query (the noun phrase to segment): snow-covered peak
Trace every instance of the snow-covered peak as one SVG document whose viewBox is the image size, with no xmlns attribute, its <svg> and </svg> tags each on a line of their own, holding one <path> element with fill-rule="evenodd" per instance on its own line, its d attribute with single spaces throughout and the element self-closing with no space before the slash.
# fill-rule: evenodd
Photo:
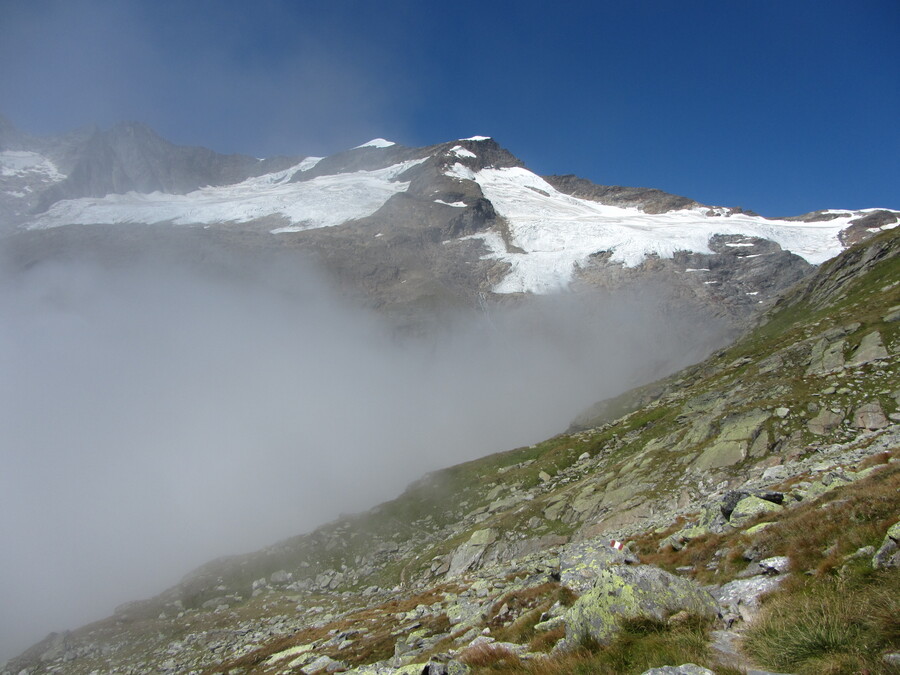
<svg viewBox="0 0 900 675">
<path fill-rule="evenodd" d="M 808 222 L 773 220 L 738 212 L 725 217 L 707 215 L 708 209 L 686 209 L 650 215 L 634 207 L 626 208 L 602 204 L 561 193 L 537 175 L 521 167 L 474 170 L 457 163 L 447 169 L 446 174 L 457 179 L 475 181 L 509 226 L 508 242 L 495 232 L 480 233 L 472 236 L 483 240 L 490 252 L 488 257 L 510 263 L 510 272 L 493 290 L 500 293 L 521 292 L 545 293 L 563 289 L 570 283 L 577 268 L 586 265 L 591 255 L 603 251 L 611 252 L 611 260 L 629 267 L 637 266 L 649 256 L 671 259 L 678 250 L 710 254 L 709 240 L 714 234 L 742 235 L 770 240 L 814 264 L 819 264 L 841 252 L 844 248 L 838 236 L 860 213 L 847 211 L 828 221 Z"/>
<path fill-rule="evenodd" d="M 382 138 L 375 138 L 363 144 L 354 147 L 353 149 L 372 148 L 385 148 L 390 147 L 396 145 L 396 143 Z"/>
<path fill-rule="evenodd" d="M 474 142 L 491 140 L 491 137 L 487 136 L 475 136 L 468 138 L 464 139 L 460 139 L 458 140 L 467 141 L 476 141 Z"/>
</svg>

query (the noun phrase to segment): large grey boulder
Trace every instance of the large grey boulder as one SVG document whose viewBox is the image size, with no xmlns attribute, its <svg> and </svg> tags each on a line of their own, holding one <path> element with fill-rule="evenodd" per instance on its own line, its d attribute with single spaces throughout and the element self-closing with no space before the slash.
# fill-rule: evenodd
<svg viewBox="0 0 900 675">
<path fill-rule="evenodd" d="M 830 433 L 835 429 L 839 427 L 844 418 L 843 413 L 824 408 L 819 413 L 807 423 L 809 431 L 817 435 L 825 435 Z"/>
<path fill-rule="evenodd" d="M 752 578 L 735 580 L 713 590 L 712 595 L 726 613 L 726 619 L 740 619 L 747 622 L 752 621 L 759 612 L 761 596 L 775 590 L 788 575 L 782 574 L 775 576 L 756 576 Z"/>
<path fill-rule="evenodd" d="M 675 576 L 661 569 L 647 565 L 630 566 L 614 565 L 600 571 L 594 587 L 579 599 L 565 614 L 566 637 L 561 644 L 562 650 L 576 647 L 584 640 L 590 638 L 601 644 L 609 643 L 621 629 L 623 621 L 630 618 L 647 617 L 663 620 L 669 616 L 681 611 L 708 617 L 716 617 L 720 611 L 718 605 L 711 595 L 692 580 Z"/>
<path fill-rule="evenodd" d="M 848 365 L 861 365 L 873 361 L 888 358 L 889 355 L 883 344 L 881 335 L 878 331 L 874 331 L 864 336 L 855 352 L 848 361 Z"/>
<path fill-rule="evenodd" d="M 678 666 L 664 666 L 650 669 L 641 674 L 643 675 L 715 675 L 714 671 L 708 669 L 691 663 Z"/>
<path fill-rule="evenodd" d="M 463 573 L 478 566 L 485 554 L 489 546 L 497 540 L 498 535 L 497 531 L 491 528 L 474 531 L 469 540 L 457 548 L 452 554 L 447 575 L 453 577 Z"/>
<path fill-rule="evenodd" d="M 881 546 L 872 558 L 872 568 L 879 569 L 900 568 L 900 520 L 889 528 Z"/>
<path fill-rule="evenodd" d="M 770 417 L 768 412 L 761 410 L 753 410 L 722 420 L 720 434 L 704 451 L 693 464 L 699 469 L 705 470 L 727 466 L 737 463 L 745 459 L 751 446 L 763 430 L 763 426 Z"/>
<path fill-rule="evenodd" d="M 867 403 L 856 409 L 854 416 L 854 426 L 861 429 L 875 430 L 884 428 L 889 424 L 879 401 L 875 400 Z"/>
<path fill-rule="evenodd" d="M 739 526 L 747 522 L 757 516 L 764 513 L 783 510 L 783 507 L 771 501 L 752 495 L 740 500 L 735 506 L 729 518 L 729 522 L 735 526 Z"/>
<path fill-rule="evenodd" d="M 560 580 L 562 584 L 580 593 L 586 592 L 593 586 L 601 571 L 613 565 L 639 563 L 638 558 L 628 550 L 619 550 L 612 548 L 607 541 L 596 539 L 566 545 L 560 552 Z"/>
<path fill-rule="evenodd" d="M 813 348 L 809 367 L 807 371 L 807 376 L 819 375 L 823 375 L 837 371 L 843 368 L 844 364 L 844 357 L 843 352 L 845 341 L 841 340 L 835 342 L 831 342 L 826 338 L 821 338 Z"/>
</svg>

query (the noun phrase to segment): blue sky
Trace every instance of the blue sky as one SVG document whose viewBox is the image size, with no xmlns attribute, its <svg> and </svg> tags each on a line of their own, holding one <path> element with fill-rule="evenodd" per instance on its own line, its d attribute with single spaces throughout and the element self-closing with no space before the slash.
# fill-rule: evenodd
<svg viewBox="0 0 900 675">
<path fill-rule="evenodd" d="M 327 155 L 381 135 L 406 145 L 425 145 L 477 134 L 493 136 L 538 173 L 575 173 L 600 183 L 656 187 L 708 203 L 749 208 L 769 216 L 796 214 L 819 208 L 900 207 L 900 3 L 894 0 L 563 2 L 271 0 L 32 1 L 0 1 L 0 112 L 28 132 L 53 133 L 91 124 L 106 127 L 124 118 L 143 121 L 174 142 L 260 156 L 279 154 Z"/>
</svg>

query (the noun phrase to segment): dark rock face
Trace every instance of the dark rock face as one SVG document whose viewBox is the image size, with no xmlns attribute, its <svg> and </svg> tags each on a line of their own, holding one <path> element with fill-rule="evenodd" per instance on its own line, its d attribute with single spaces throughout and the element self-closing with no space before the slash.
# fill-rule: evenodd
<svg viewBox="0 0 900 675">
<path fill-rule="evenodd" d="M 876 210 L 852 221 L 849 227 L 840 234 L 840 240 L 846 247 L 858 243 L 869 236 L 872 232 L 887 226 L 892 226 L 900 221 L 900 217 L 897 213 L 886 210 Z"/>
<path fill-rule="evenodd" d="M 699 205 L 696 201 L 651 188 L 637 188 L 599 185 L 573 174 L 543 176 L 542 178 L 559 191 L 572 196 L 592 200 L 604 204 L 623 207 L 637 207 L 647 213 L 657 214 L 679 209 L 691 208 Z"/>
<path fill-rule="evenodd" d="M 816 268 L 797 255 L 781 249 L 780 245 L 767 240 L 739 235 L 716 235 L 710 239 L 709 246 L 713 253 L 676 252 L 671 260 L 652 256 L 636 267 L 627 268 L 610 261 L 608 252 L 593 255 L 590 265 L 579 272 L 572 288 L 592 286 L 612 289 L 642 283 L 655 283 L 668 289 L 671 294 L 687 303 L 711 308 L 717 316 L 737 324 L 770 304 L 781 291 L 802 279 Z"/>
</svg>

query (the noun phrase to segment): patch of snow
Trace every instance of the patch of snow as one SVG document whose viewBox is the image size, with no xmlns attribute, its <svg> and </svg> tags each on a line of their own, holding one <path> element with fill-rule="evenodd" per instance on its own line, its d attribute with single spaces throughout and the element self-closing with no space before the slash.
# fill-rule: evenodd
<svg viewBox="0 0 900 675">
<path fill-rule="evenodd" d="M 461 146 L 455 146 L 448 152 L 462 158 L 475 158 L 478 156 L 476 154 L 466 149 Z"/>
<path fill-rule="evenodd" d="M 725 244 L 726 246 L 731 247 L 752 247 L 756 244 L 752 243 L 744 243 L 730 242 Z"/>
<path fill-rule="evenodd" d="M 65 179 L 66 175 L 59 172 L 55 164 L 44 156 L 34 152 L 26 151 L 12 151 L 8 150 L 0 152 L 0 177 L 21 177 L 39 175 L 44 180 L 55 182 Z"/>
<path fill-rule="evenodd" d="M 685 272 L 697 272 L 699 271 L 704 272 L 708 272 L 711 270 L 708 268 L 687 268 L 686 267 Z"/>
<path fill-rule="evenodd" d="M 708 217 L 705 210 L 680 210 L 659 214 L 647 214 L 638 209 L 610 206 L 560 193 L 538 176 L 523 168 L 484 169 L 476 172 L 456 162 L 445 173 L 452 177 L 477 182 L 486 196 L 509 225 L 509 243 L 525 253 L 510 252 L 502 238 L 494 233 L 480 233 L 471 237 L 481 239 L 489 251 L 488 257 L 509 263 L 510 269 L 506 276 L 493 290 L 499 293 L 525 292 L 545 293 L 566 288 L 578 268 L 587 265 L 590 255 L 603 251 L 610 252 L 612 261 L 631 267 L 641 264 L 648 255 L 671 259 L 678 250 L 710 254 L 709 239 L 715 234 L 748 236 L 771 240 L 816 265 L 842 252 L 843 247 L 837 235 L 856 214 L 824 222 L 809 223 L 773 220 L 738 212 L 727 218 Z"/>
<path fill-rule="evenodd" d="M 310 156 L 303 159 L 297 166 L 297 171 L 306 171 L 311 169 L 319 163 L 323 158 L 321 157 L 314 157 Z"/>
<path fill-rule="evenodd" d="M 755 292 L 746 292 L 746 295 L 753 296 L 755 296 L 759 294 L 759 292 L 757 291 Z"/>
<path fill-rule="evenodd" d="M 5 194 L 9 195 L 13 197 L 22 198 L 27 196 L 27 192 L 13 191 L 5 191 Z"/>
<path fill-rule="evenodd" d="M 391 147 L 397 144 L 393 142 L 382 138 L 375 138 L 363 144 L 354 147 L 353 149 L 359 149 L 371 147 L 374 148 L 384 148 Z"/>
<path fill-rule="evenodd" d="M 459 201 L 451 203 L 438 199 L 435 199 L 434 202 L 444 205 L 460 208 L 467 206 L 465 202 Z"/>
<path fill-rule="evenodd" d="M 491 137 L 487 136 L 475 136 L 468 138 L 464 139 L 460 139 L 460 140 L 467 141 L 482 141 L 491 140 Z"/>
<path fill-rule="evenodd" d="M 405 162 L 381 169 L 315 177 L 307 181 L 292 183 L 289 179 L 303 163 L 287 170 L 252 178 L 234 185 L 202 188 L 182 196 L 158 192 L 143 194 L 133 192 L 108 195 L 102 198 L 82 198 L 57 202 L 31 225 L 32 229 L 49 228 L 72 224 L 161 223 L 169 222 L 178 225 L 232 222 L 242 223 L 269 216 L 280 216 L 289 220 L 292 225 L 274 230 L 274 234 L 339 225 L 349 220 L 363 218 L 375 212 L 393 195 L 407 190 L 410 183 L 396 180 L 404 172 L 428 158 Z"/>
</svg>

